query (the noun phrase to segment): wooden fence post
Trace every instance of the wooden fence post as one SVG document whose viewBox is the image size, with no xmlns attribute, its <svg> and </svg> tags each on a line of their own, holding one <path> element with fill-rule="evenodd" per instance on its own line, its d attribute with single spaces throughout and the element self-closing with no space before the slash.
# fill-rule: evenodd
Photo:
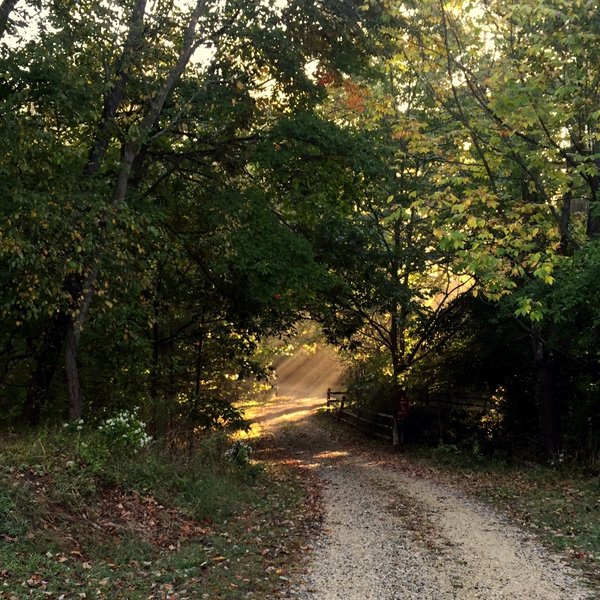
<svg viewBox="0 0 600 600">
<path fill-rule="evenodd" d="M 344 410 L 346 397 L 345 395 L 342 395 L 341 399 L 337 413 L 337 418 L 340 419 Z"/>
</svg>

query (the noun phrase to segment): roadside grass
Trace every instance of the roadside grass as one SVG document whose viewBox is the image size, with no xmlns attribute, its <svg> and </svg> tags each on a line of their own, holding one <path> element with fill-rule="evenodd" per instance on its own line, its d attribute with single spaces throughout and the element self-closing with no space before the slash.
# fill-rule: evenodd
<svg viewBox="0 0 600 600">
<path fill-rule="evenodd" d="M 226 458 L 225 452 L 232 444 L 224 434 L 204 438 L 190 459 L 186 451 L 166 447 L 156 442 L 147 450 L 99 470 L 82 463 L 75 449 L 79 438 L 56 431 L 35 433 L 3 434 L 0 444 L 0 598 L 122 598 L 127 599 L 190 598 L 275 598 L 285 584 L 301 551 L 309 518 L 303 506 L 305 492 L 300 473 L 291 468 L 258 465 L 251 461 L 238 464 Z"/>
<path fill-rule="evenodd" d="M 533 533 L 547 547 L 559 553 L 574 567 L 580 570 L 600 594 L 600 476 L 579 465 L 563 463 L 557 466 L 547 466 L 529 462 L 520 462 L 489 458 L 478 453 L 463 451 L 454 446 L 443 445 L 436 448 L 408 445 L 400 455 L 410 460 L 410 467 L 418 475 L 420 470 L 425 476 L 438 477 L 499 510 L 524 529 Z M 392 448 L 386 443 L 363 436 L 350 427 L 333 419 L 324 409 L 318 415 L 321 425 L 346 443 L 392 453 Z"/>
</svg>

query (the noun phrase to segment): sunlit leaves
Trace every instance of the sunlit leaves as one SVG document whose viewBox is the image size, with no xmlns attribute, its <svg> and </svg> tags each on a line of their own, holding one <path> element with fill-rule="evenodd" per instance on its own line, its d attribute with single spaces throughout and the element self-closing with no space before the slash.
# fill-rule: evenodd
<svg viewBox="0 0 600 600">
<path fill-rule="evenodd" d="M 519 299 L 518 307 L 515 311 L 516 316 L 526 317 L 534 322 L 538 322 L 542 320 L 544 313 L 542 303 L 527 297 Z"/>
<path fill-rule="evenodd" d="M 525 0 L 509 5 L 498 2 L 486 3 L 485 7 L 467 3 L 388 3 L 388 9 L 399 16 L 410 16 L 410 21 L 390 34 L 398 37 L 398 52 L 395 64 L 399 78 L 412 71 L 423 85 L 422 100 L 447 112 L 456 136 L 456 152 L 450 156 L 442 145 L 435 152 L 447 159 L 447 167 L 434 175 L 445 192 L 438 194 L 440 205 L 447 209 L 448 221 L 435 234 L 443 250 L 453 250 L 461 266 L 476 273 L 484 292 L 496 296 L 510 291 L 520 279 L 529 277 L 551 284 L 554 280 L 553 271 L 566 244 L 581 244 L 581 218 L 572 210 L 567 223 L 558 221 L 564 204 L 572 194 L 594 197 L 597 164 L 590 135 L 597 127 L 595 94 L 591 92 L 598 63 L 598 19 L 585 16 L 590 4 L 582 0 L 568 5 L 559 1 Z M 430 122 L 412 130 L 413 142 L 406 145 L 409 155 L 425 154 L 419 144 L 432 134 Z M 399 141 L 411 137 L 405 120 L 398 116 L 395 136 Z M 541 249 L 543 261 L 534 257 Z"/>
</svg>

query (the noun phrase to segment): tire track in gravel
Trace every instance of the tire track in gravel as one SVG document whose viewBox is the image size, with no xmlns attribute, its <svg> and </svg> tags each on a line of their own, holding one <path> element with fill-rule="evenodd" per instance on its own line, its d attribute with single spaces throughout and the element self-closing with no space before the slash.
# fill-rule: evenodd
<svg viewBox="0 0 600 600">
<path fill-rule="evenodd" d="M 586 600 L 596 598 L 565 564 L 538 545 L 533 537 L 521 531 L 491 509 L 463 496 L 459 491 L 416 472 L 407 460 L 384 449 L 374 449 L 338 440 L 320 427 L 313 414 L 323 398 L 302 397 L 302 373 L 290 368 L 293 384 L 286 390 L 286 381 L 280 380 L 280 393 L 292 392 L 288 397 L 276 399 L 266 404 L 260 422 L 273 455 L 296 461 L 313 472 L 323 483 L 324 526 L 322 535 L 312 542 L 304 576 L 284 596 L 294 600 Z"/>
</svg>

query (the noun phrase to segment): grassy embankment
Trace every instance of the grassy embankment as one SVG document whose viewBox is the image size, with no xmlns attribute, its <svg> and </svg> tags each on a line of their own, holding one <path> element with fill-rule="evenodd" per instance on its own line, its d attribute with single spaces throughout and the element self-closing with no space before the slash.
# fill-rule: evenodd
<svg viewBox="0 0 600 600">
<path fill-rule="evenodd" d="M 285 584 L 311 523 L 310 510 L 315 497 L 308 497 L 298 472 L 282 466 L 258 464 L 226 455 L 232 441 L 222 434 L 201 439 L 193 455 L 154 443 L 131 458 L 99 461 L 82 460 L 82 444 L 93 447 L 95 431 L 73 430 L 2 434 L 0 445 L 0 598 L 182 598 L 274 598 Z"/>
</svg>

